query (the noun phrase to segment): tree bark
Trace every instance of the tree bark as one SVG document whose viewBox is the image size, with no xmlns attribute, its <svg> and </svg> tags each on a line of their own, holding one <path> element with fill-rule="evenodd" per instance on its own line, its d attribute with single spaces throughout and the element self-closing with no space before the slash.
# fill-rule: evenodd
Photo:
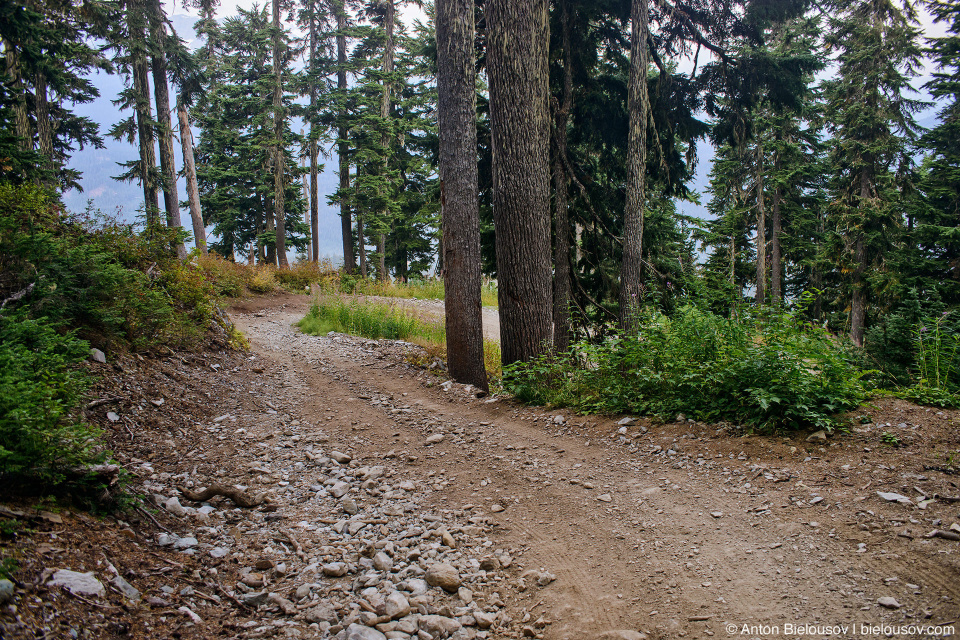
<svg viewBox="0 0 960 640">
<path fill-rule="evenodd" d="M 159 223 L 159 201 L 155 179 L 156 169 L 156 159 L 153 132 L 150 122 L 152 118 L 151 111 L 147 61 L 144 52 L 134 53 L 133 68 L 134 85 L 136 96 L 136 112 L 141 174 L 141 181 L 144 193 L 145 211 L 148 222 L 153 223 Z"/>
<path fill-rule="evenodd" d="M 366 279 L 368 275 L 367 260 L 364 233 L 364 224 L 363 215 L 358 212 L 357 217 L 357 227 L 359 250 L 360 273 L 363 279 Z"/>
<path fill-rule="evenodd" d="M 171 228 L 180 229 L 182 225 L 177 186 L 177 178 L 175 165 L 171 111 L 166 61 L 163 50 L 167 35 L 165 30 L 163 8 L 158 0 L 152 2 L 150 26 L 152 40 L 157 49 L 151 57 L 151 65 L 157 114 L 161 181 L 167 225 Z M 176 242 L 174 247 L 179 259 L 185 259 L 187 254 L 183 242 Z"/>
<path fill-rule="evenodd" d="M 279 267 L 284 268 L 288 266 L 285 241 L 285 203 L 284 182 L 285 174 L 284 139 L 285 110 L 283 104 L 283 47 L 282 42 L 283 26 L 280 20 L 280 0 L 272 0 L 274 33 L 273 40 L 274 92 L 273 97 L 274 150 L 274 211 L 276 238 L 276 253 Z"/>
<path fill-rule="evenodd" d="M 755 177 L 757 217 L 756 258 L 756 281 L 755 302 L 758 306 L 764 303 L 766 292 L 767 257 L 766 250 L 766 213 L 763 176 L 763 146 L 759 138 L 756 142 Z"/>
<path fill-rule="evenodd" d="M 384 174 L 381 183 L 381 187 L 386 189 L 387 171 L 390 156 L 389 147 L 391 140 L 391 126 L 389 120 L 391 114 L 392 98 L 392 82 L 389 77 L 393 72 L 394 66 L 394 43 L 395 9 L 394 0 L 385 0 L 386 11 L 385 20 L 386 39 L 383 63 L 384 82 L 381 109 L 381 116 L 385 128 L 380 142 L 387 151 L 383 161 Z M 379 260 L 377 274 L 378 280 L 387 281 L 387 274 L 385 266 L 385 256 L 386 240 L 385 233 L 381 232 L 378 241 L 378 248 Z M 389 209 L 385 208 L 381 213 L 381 224 L 388 224 Z"/>
<path fill-rule="evenodd" d="M 774 189 L 771 218 L 772 233 L 771 238 L 771 300 L 773 305 L 780 306 L 783 300 L 783 288 L 782 284 L 783 270 L 780 238 L 782 233 L 781 209 L 782 203 L 782 190 L 779 185 Z"/>
<path fill-rule="evenodd" d="M 310 194 L 308 199 L 310 204 L 309 217 L 309 225 L 311 229 L 311 239 L 309 257 L 312 262 L 318 262 L 319 242 L 318 187 L 318 150 L 316 125 L 311 118 L 309 151 L 310 159 Z M 310 69 L 312 74 L 310 81 L 310 108 L 311 116 L 315 118 L 317 107 L 317 81 L 315 76 L 317 65 L 317 30 L 316 7 L 317 0 L 310 0 L 310 22 L 309 26 L 310 52 Z"/>
<path fill-rule="evenodd" d="M 350 186 L 350 166 L 348 158 L 349 147 L 347 140 L 348 131 L 345 124 L 347 116 L 347 104 L 345 95 L 347 88 L 346 63 L 346 36 L 344 32 L 346 25 L 346 13 L 344 0 L 338 0 L 335 10 L 338 34 L 336 38 L 337 44 L 337 85 L 341 100 L 339 107 L 338 149 L 340 204 L 340 209 L 344 263 L 344 270 L 348 273 L 354 273 L 356 269 L 356 262 L 354 253 L 352 219 L 350 207 L 346 195 Z"/>
<path fill-rule="evenodd" d="M 6 73 L 9 79 L 10 90 L 14 98 L 13 103 L 15 130 L 20 148 L 25 151 L 33 151 L 33 138 L 29 120 L 26 99 L 26 92 L 23 86 L 22 72 L 20 62 L 20 52 L 15 43 L 4 37 L 3 43 L 6 65 Z"/>
<path fill-rule="evenodd" d="M 196 169 L 193 150 L 193 142 L 187 109 L 181 101 L 178 105 L 178 117 L 187 193 L 194 235 L 195 244 L 202 255 L 207 255 L 206 233 L 200 205 Z"/>
<path fill-rule="evenodd" d="M 571 340 L 570 305 L 571 297 L 570 234 L 568 210 L 568 179 L 562 164 L 567 155 L 567 130 L 569 115 L 572 108 L 573 91 L 569 8 L 567 0 L 561 0 L 561 15 L 564 77 L 562 98 L 554 118 L 555 126 L 555 151 L 553 163 L 554 198 L 554 271 L 553 294 L 553 333 L 554 349 L 558 352 L 564 352 L 569 348 Z"/>
<path fill-rule="evenodd" d="M 552 335 L 552 283 L 550 245 L 549 169 L 548 48 L 549 32 L 547 0 L 486 0 L 488 70 L 493 166 L 493 206 L 498 274 L 498 289 L 502 358 L 504 364 L 530 360 L 549 349 Z"/>
<path fill-rule="evenodd" d="M 867 284 L 865 276 L 867 269 L 866 240 L 862 229 L 858 229 L 853 244 L 853 262 L 851 307 L 850 316 L 851 321 L 850 332 L 851 341 L 858 347 L 862 347 L 865 328 L 865 313 L 867 294 Z M 872 176 L 869 169 L 865 168 L 861 171 L 860 180 L 860 188 L 859 204 L 862 209 L 872 194 Z"/>
<path fill-rule="evenodd" d="M 621 329 L 623 334 L 635 334 L 638 328 L 642 297 L 642 243 L 645 215 L 645 178 L 647 147 L 647 129 L 650 107 L 646 76 L 649 63 L 648 33 L 649 29 L 649 14 L 647 0 L 632 0 L 631 13 L 631 61 L 628 94 L 629 126 L 627 148 L 628 178 L 624 219 L 623 260 L 620 285 Z"/>
<path fill-rule="evenodd" d="M 53 142 L 53 134 L 49 108 L 47 85 L 47 77 L 41 72 L 37 72 L 35 76 L 34 88 L 35 100 L 35 114 L 37 126 L 37 133 L 39 150 L 49 164 L 50 169 L 56 171 L 58 167 L 55 164 Z"/>
<path fill-rule="evenodd" d="M 437 78 L 442 220 L 444 261 L 445 321 L 448 371 L 455 380 L 489 391 L 484 361 L 482 321 L 479 209 L 477 152 L 475 56 L 474 52 L 475 24 L 473 0 L 438 0 L 436 4 L 436 34 L 438 54 L 438 74 Z"/>
</svg>

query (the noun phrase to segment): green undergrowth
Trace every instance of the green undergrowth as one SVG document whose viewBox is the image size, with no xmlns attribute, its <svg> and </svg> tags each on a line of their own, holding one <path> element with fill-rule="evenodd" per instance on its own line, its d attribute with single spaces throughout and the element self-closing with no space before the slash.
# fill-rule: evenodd
<svg viewBox="0 0 960 640">
<path fill-rule="evenodd" d="M 195 260 L 179 261 L 173 248 L 179 232 L 157 225 L 124 224 L 92 209 L 77 215 L 65 212 L 57 201 L 36 186 L 0 183 L 0 300 L 5 301 L 0 313 L 0 493 L 71 494 L 87 505 L 101 498 L 113 500 L 86 470 L 111 458 L 98 430 L 83 419 L 82 409 L 92 377 L 82 364 L 94 346 L 108 355 L 125 351 L 148 351 L 163 348 L 194 349 L 211 340 L 223 348 L 242 341 L 219 309 L 217 290 Z"/>
<path fill-rule="evenodd" d="M 722 317 L 688 305 L 671 316 L 652 311 L 643 317 L 637 335 L 611 338 L 599 344 L 579 342 L 566 354 L 545 356 L 533 362 L 512 366 L 504 374 L 504 387 L 525 402 L 573 407 L 586 413 L 627 413 L 656 415 L 671 419 L 679 413 L 704 421 L 733 421 L 760 431 L 811 427 L 831 429 L 838 425 L 836 414 L 857 407 L 868 393 L 854 353 L 822 328 L 802 321 L 799 314 L 789 311 Z"/>
</svg>

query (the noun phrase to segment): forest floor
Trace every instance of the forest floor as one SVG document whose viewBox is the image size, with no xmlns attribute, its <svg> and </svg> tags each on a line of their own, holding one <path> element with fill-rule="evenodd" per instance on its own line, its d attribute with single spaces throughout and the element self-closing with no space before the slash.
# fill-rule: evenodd
<svg viewBox="0 0 960 640">
<path fill-rule="evenodd" d="M 811 433 L 745 437 L 728 425 L 590 416 L 521 405 L 506 397 L 478 397 L 406 361 L 411 344 L 338 335 L 306 336 L 292 326 L 309 310 L 309 296 L 287 295 L 244 300 L 230 314 L 249 341 L 252 351 L 108 357 L 98 396 L 123 398 L 88 412 L 111 434 L 111 445 L 132 477 L 132 488 L 168 506 L 104 519 L 20 500 L 0 509 L 0 517 L 24 524 L 0 551 L 20 558 L 16 597 L 0 611 L 0 637 L 185 638 L 338 637 L 352 640 L 539 637 L 549 640 L 633 640 L 637 638 L 942 637 L 906 627 L 960 623 L 960 541 L 949 539 L 951 525 L 960 528 L 960 476 L 956 475 L 960 412 L 935 410 L 892 399 L 877 400 L 855 413 L 863 424 L 844 434 L 808 440 Z M 178 489 L 213 484 L 238 485 L 268 501 L 254 508 L 239 508 L 225 498 L 210 498 L 202 510 Z M 49 583 L 59 568 L 91 573 L 106 591 L 73 593 Z M 110 567 L 139 593 L 134 603 Z M 884 499 L 877 492 L 901 494 L 901 502 Z"/>
</svg>

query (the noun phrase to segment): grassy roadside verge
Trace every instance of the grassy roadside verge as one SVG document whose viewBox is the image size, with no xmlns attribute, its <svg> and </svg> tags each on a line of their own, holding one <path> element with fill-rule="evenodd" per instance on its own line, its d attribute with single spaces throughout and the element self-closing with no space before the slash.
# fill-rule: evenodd
<svg viewBox="0 0 960 640">
<path fill-rule="evenodd" d="M 436 359 L 446 362 L 446 340 L 444 327 L 438 323 L 425 320 L 415 315 L 412 310 L 395 305 L 369 302 L 362 303 L 356 300 L 348 302 L 338 298 L 316 301 L 309 312 L 297 325 L 302 332 L 313 335 L 323 335 L 331 331 L 377 339 L 382 338 L 407 341 L 423 347 L 425 352 L 421 360 L 411 362 L 419 366 L 424 366 Z M 500 345 L 492 340 L 484 340 L 485 364 L 489 379 L 495 383 L 502 377 Z"/>
</svg>

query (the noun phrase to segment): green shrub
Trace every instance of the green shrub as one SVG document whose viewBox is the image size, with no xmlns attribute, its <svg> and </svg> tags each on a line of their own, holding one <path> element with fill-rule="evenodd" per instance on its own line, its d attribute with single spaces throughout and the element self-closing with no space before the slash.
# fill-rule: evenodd
<svg viewBox="0 0 960 640">
<path fill-rule="evenodd" d="M 90 345 L 71 334 L 61 335 L 47 321 L 31 319 L 20 313 L 12 316 L 0 316 L 0 478 L 34 478 L 42 483 L 53 484 L 62 481 L 64 472 L 69 469 L 102 461 L 104 454 L 98 446 L 98 431 L 72 415 L 88 386 L 87 376 L 76 365 L 88 356 Z"/>
<path fill-rule="evenodd" d="M 670 317 L 657 312 L 646 315 L 636 336 L 610 338 L 601 344 L 579 343 L 567 354 L 545 356 L 534 362 L 512 366 L 504 372 L 504 386 L 524 401 L 540 404 L 570 405 L 587 412 L 652 414 L 671 418 L 679 413 L 705 421 L 730 420 L 758 429 L 814 427 L 834 428 L 836 413 L 856 407 L 865 397 L 865 390 L 853 354 L 821 327 L 805 324 L 794 311 L 728 318 L 687 306 Z"/>
</svg>

